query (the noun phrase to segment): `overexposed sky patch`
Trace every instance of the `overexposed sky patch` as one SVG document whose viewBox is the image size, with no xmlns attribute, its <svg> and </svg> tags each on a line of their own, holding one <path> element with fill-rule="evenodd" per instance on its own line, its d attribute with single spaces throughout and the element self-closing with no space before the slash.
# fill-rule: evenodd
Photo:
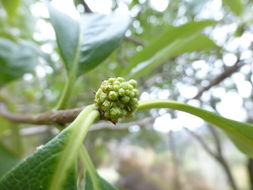
<svg viewBox="0 0 253 190">
<path fill-rule="evenodd" d="M 149 3 L 150 1 L 150 6 L 155 10 L 161 12 L 165 11 L 168 6 L 169 2 L 169 0 L 150 0 Z"/>
<path fill-rule="evenodd" d="M 241 97 L 235 92 L 228 92 L 221 97 L 221 102 L 217 104 L 217 109 L 220 114 L 225 117 L 236 120 L 241 121 L 245 121 L 247 114 L 245 110 L 242 106 L 243 101 Z"/>
</svg>

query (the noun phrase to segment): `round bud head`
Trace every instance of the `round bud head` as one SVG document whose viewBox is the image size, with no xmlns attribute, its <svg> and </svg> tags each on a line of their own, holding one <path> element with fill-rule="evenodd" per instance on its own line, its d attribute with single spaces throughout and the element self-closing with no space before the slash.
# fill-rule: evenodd
<svg viewBox="0 0 253 190">
<path fill-rule="evenodd" d="M 118 91 L 120 89 L 120 85 L 113 85 L 113 89 L 116 91 Z"/>
<path fill-rule="evenodd" d="M 118 78 L 110 78 L 107 80 L 103 81 L 95 96 L 95 103 L 98 108 L 99 112 L 100 112 L 101 118 L 108 120 L 114 123 L 115 123 L 121 118 L 128 117 L 132 116 L 135 111 L 137 110 L 138 104 L 138 99 L 139 93 L 137 89 L 136 90 L 137 85 L 136 81 L 132 79 L 128 81 L 121 77 L 116 77 Z"/>
<path fill-rule="evenodd" d="M 109 94 L 109 99 L 113 101 L 117 100 L 118 96 L 117 92 L 113 91 L 110 91 Z"/>
<path fill-rule="evenodd" d="M 125 79 L 121 77 L 117 77 L 117 80 L 122 83 L 123 81 L 124 83 Z"/>
<path fill-rule="evenodd" d="M 120 96 L 123 96 L 125 94 L 125 90 L 122 88 L 120 88 L 118 92 Z"/>
<path fill-rule="evenodd" d="M 130 98 L 131 97 L 125 96 L 124 95 L 121 99 L 122 102 L 125 103 L 129 102 Z"/>
<path fill-rule="evenodd" d="M 137 86 L 137 82 L 134 80 L 132 78 L 129 82 L 135 89 Z"/>
</svg>

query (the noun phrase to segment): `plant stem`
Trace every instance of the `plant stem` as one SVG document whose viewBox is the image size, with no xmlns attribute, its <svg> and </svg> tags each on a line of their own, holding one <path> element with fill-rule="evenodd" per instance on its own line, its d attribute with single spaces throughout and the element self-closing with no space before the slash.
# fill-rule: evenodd
<svg viewBox="0 0 253 190">
<path fill-rule="evenodd" d="M 72 64 L 68 67 L 70 67 L 68 74 L 68 78 L 65 84 L 64 89 L 59 100 L 55 109 L 57 110 L 60 109 L 64 109 L 67 107 L 69 100 L 70 99 L 73 87 L 74 87 L 75 81 L 77 79 L 78 63 L 79 65 L 80 52 L 82 37 L 82 33 L 80 25 L 79 26 L 79 37 L 77 46 L 75 51 L 76 53 L 73 60 Z"/>
<path fill-rule="evenodd" d="M 101 190 L 100 187 L 98 179 L 98 175 L 94 166 L 92 162 L 85 146 L 82 146 L 81 149 L 80 153 L 81 159 L 81 160 L 87 169 L 88 172 L 91 178 L 92 183 L 94 188 L 94 190 Z"/>
<path fill-rule="evenodd" d="M 85 108 L 78 116 L 70 126 L 65 129 L 69 131 L 70 132 L 70 136 L 65 148 L 61 154 L 59 158 L 60 159 L 58 163 L 57 164 L 55 172 L 52 178 L 52 182 L 49 187 L 48 189 L 51 190 L 59 190 L 66 176 L 66 173 L 68 169 L 69 169 L 76 159 L 81 145 L 82 145 L 83 140 L 88 132 L 88 130 L 90 126 L 98 118 L 99 114 L 99 113 L 96 109 L 95 105 L 90 105 Z"/>
<path fill-rule="evenodd" d="M 71 94 L 75 81 L 76 77 L 72 76 L 69 76 L 65 84 L 63 92 L 62 92 L 59 100 L 55 109 L 55 110 L 64 109 L 66 108 L 68 103 L 71 96 Z"/>
</svg>

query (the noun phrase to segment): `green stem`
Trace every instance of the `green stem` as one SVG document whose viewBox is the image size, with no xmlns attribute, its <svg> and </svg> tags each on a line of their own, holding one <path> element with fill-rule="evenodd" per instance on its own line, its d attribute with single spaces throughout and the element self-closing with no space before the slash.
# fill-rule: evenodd
<svg viewBox="0 0 253 190">
<path fill-rule="evenodd" d="M 96 109 L 95 105 L 90 105 L 85 108 L 78 116 L 71 125 L 67 128 L 64 130 L 69 130 L 71 134 L 63 152 L 61 154 L 59 162 L 57 164 L 55 172 L 52 178 L 52 182 L 49 187 L 48 190 L 59 190 L 61 187 L 63 181 L 66 176 L 67 171 L 74 162 L 76 159 L 84 138 L 87 134 L 90 126 L 99 117 L 99 113 Z"/>
<path fill-rule="evenodd" d="M 60 98 L 55 109 L 57 110 L 61 109 L 65 109 L 67 107 L 69 100 L 71 96 L 71 94 L 75 81 L 76 78 L 73 76 L 69 76 L 66 82 L 62 93 L 61 94 Z"/>
<path fill-rule="evenodd" d="M 77 78 L 77 73 L 79 61 L 80 56 L 80 52 L 82 37 L 81 33 L 82 35 L 81 27 L 79 27 L 80 32 L 79 33 L 79 38 L 77 46 L 75 51 L 76 53 L 72 63 L 70 66 L 71 66 L 71 68 L 68 74 L 68 78 L 65 84 L 64 89 L 59 100 L 55 109 L 57 110 L 60 109 L 64 109 L 67 107 L 69 100 L 70 99 L 73 87 L 74 87 L 75 81 Z"/>
<path fill-rule="evenodd" d="M 82 146 L 81 148 L 80 157 L 81 155 L 81 160 L 86 168 L 88 172 L 89 176 L 90 175 L 94 189 L 95 190 L 101 190 L 98 179 L 98 175 L 94 166 L 91 160 L 86 148 L 84 147 L 86 146 Z"/>
</svg>

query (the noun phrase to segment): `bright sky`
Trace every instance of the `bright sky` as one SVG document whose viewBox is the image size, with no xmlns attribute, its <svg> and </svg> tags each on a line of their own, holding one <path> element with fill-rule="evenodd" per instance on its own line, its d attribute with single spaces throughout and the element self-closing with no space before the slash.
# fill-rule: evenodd
<svg viewBox="0 0 253 190">
<path fill-rule="evenodd" d="M 227 92 L 222 88 L 217 87 L 212 90 L 213 94 L 221 98 L 221 102 L 217 105 L 218 112 L 222 115 L 229 118 L 241 121 L 245 120 L 247 115 L 242 104 L 242 97 L 246 98 L 250 96 L 252 88 L 251 84 L 247 82 L 243 74 L 239 73 L 232 76 L 232 78 L 240 94 L 238 94 L 234 91 Z M 198 118 L 182 112 L 177 112 L 177 118 L 173 119 L 169 113 L 163 114 L 155 120 L 154 127 L 157 130 L 165 133 L 171 130 L 182 130 L 183 127 L 194 129 L 200 127 L 204 122 Z M 247 50 L 253 40 L 253 34 L 247 33 L 242 36 L 233 40 L 224 48 L 231 52 L 239 48 L 245 49 L 244 58 L 252 58 L 252 52 Z M 220 11 L 221 4 L 221 0 L 214 0 L 207 3 L 206 8 L 199 13 L 198 19 L 221 19 L 222 15 Z M 58 9 L 72 17 L 78 19 L 79 16 L 74 7 L 72 0 L 53 0 L 52 4 Z M 37 22 L 37 32 L 34 37 L 37 39 L 54 39 L 54 32 L 51 26 L 42 20 Z M 86 0 L 93 11 L 107 14 L 111 12 L 112 0 Z M 218 44 L 223 44 L 226 36 L 235 30 L 235 24 L 219 27 L 217 26 L 213 32 L 212 31 L 213 37 Z M 152 93 L 143 92 L 141 95 L 141 100 L 157 98 L 162 99 L 170 99 L 170 93 L 167 89 L 162 90 L 158 90 L 154 88 Z M 184 98 L 189 99 L 195 95 L 198 90 L 196 87 L 183 84 L 184 83 L 179 83 L 176 87 Z M 196 76 L 204 78 L 209 70 L 209 64 L 203 60 L 199 60 L 192 63 L 193 67 L 199 70 Z M 48 11 L 42 3 L 38 2 L 32 6 L 32 11 L 35 16 L 40 17 L 48 17 Z M 169 0 L 150 0 L 150 4 L 156 11 L 165 11 L 169 4 Z M 119 7 L 116 11 L 117 14 L 129 14 L 131 15 L 126 4 L 130 0 L 118 0 Z M 227 53 L 223 58 L 224 63 L 228 66 L 231 66 L 236 60 L 236 56 L 232 53 Z M 44 67 L 38 66 L 36 70 L 38 77 L 44 77 L 48 71 L 49 74 L 51 69 Z M 42 48 L 45 52 L 52 53 L 54 49 L 46 43 Z M 242 69 L 246 74 L 251 68 L 246 66 Z M 31 80 L 31 75 L 25 75 L 26 80 Z M 197 106 L 193 100 L 192 103 Z M 219 74 L 222 71 L 218 71 Z"/>
</svg>

